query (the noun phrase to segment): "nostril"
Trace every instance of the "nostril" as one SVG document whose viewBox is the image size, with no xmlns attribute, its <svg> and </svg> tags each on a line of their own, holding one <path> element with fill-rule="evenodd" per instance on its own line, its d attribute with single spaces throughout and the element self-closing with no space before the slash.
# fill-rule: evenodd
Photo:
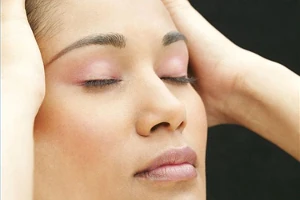
<svg viewBox="0 0 300 200">
<path fill-rule="evenodd" d="M 151 133 L 156 131 L 159 127 L 169 127 L 170 125 L 170 123 L 166 122 L 162 122 L 152 127 L 150 131 Z"/>
</svg>

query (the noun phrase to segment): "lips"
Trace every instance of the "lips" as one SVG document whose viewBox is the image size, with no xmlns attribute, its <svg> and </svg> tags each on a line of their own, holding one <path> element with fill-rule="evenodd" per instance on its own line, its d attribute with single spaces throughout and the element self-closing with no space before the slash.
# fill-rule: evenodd
<svg viewBox="0 0 300 200">
<path fill-rule="evenodd" d="M 192 149 L 188 147 L 177 149 L 171 149 L 165 152 L 156 158 L 144 169 L 135 174 L 135 177 L 143 179 L 146 179 L 154 181 L 183 181 L 192 179 L 198 176 L 195 167 L 196 160 L 197 158 L 196 154 Z"/>
</svg>

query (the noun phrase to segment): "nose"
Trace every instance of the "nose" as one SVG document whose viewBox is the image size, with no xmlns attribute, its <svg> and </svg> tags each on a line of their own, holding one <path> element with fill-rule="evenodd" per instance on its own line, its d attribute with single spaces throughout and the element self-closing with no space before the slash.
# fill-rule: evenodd
<svg viewBox="0 0 300 200">
<path fill-rule="evenodd" d="M 186 110 L 185 106 L 168 88 L 162 80 L 156 77 L 151 81 L 146 82 L 148 83 L 140 84 L 139 91 L 140 104 L 136 126 L 136 130 L 139 135 L 146 137 L 150 136 L 152 134 L 164 131 L 164 132 L 168 132 L 173 133 L 176 131 L 181 133 L 184 129 L 186 125 Z"/>
</svg>

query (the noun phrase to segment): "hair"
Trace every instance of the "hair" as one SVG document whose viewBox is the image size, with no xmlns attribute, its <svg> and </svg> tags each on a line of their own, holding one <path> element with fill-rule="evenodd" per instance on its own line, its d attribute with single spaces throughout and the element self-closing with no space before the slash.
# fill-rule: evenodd
<svg viewBox="0 0 300 200">
<path fill-rule="evenodd" d="M 56 12 L 57 10 L 58 12 L 57 5 L 57 1 L 55 0 L 26 0 L 25 3 L 25 7 L 27 15 L 28 20 L 32 30 L 37 40 L 41 39 L 45 34 L 49 35 L 54 34 L 54 29 L 55 31 L 58 26 L 58 22 L 55 20 L 54 16 Z"/>
</svg>

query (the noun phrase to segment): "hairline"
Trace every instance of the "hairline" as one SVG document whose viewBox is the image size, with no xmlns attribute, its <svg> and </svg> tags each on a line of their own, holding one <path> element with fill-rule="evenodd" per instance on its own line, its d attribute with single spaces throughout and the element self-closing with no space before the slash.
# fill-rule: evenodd
<svg viewBox="0 0 300 200">
<path fill-rule="evenodd" d="M 48 38 L 49 37 L 53 37 L 58 31 L 58 30 L 61 26 L 61 21 L 51 18 L 49 17 L 61 15 L 63 13 L 57 13 L 60 12 L 58 8 L 58 1 L 54 0 L 49 1 L 39 0 L 26 0 L 26 11 L 28 19 L 29 22 L 33 32 L 37 41 L 41 40 L 46 34 Z"/>
</svg>

